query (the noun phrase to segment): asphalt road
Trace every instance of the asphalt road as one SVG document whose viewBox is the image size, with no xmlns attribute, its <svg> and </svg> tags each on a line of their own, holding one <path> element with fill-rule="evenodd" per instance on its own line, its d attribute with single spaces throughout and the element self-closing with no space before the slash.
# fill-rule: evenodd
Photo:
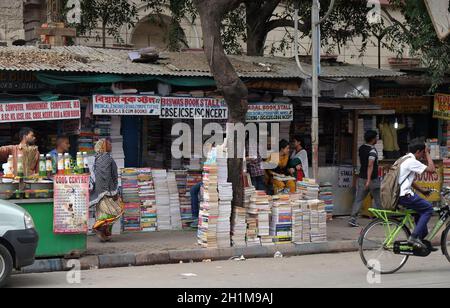
<svg viewBox="0 0 450 308">
<path fill-rule="evenodd" d="M 441 253 L 438 252 L 427 258 L 412 258 L 401 271 L 396 274 L 381 277 L 381 282 L 370 284 L 367 279 L 368 272 L 362 264 L 358 253 L 332 254 L 315 255 L 275 259 L 253 259 L 242 261 L 230 261 L 178 264 L 85 271 L 81 273 L 81 283 L 69 284 L 67 278 L 77 278 L 73 273 L 19 274 L 12 277 L 8 286 L 24 288 L 35 287 L 87 288 L 104 287 L 143 287 L 156 288 L 160 287 L 177 288 L 249 288 L 314 287 L 351 287 L 355 288 L 370 287 L 450 287 L 450 264 Z"/>
</svg>

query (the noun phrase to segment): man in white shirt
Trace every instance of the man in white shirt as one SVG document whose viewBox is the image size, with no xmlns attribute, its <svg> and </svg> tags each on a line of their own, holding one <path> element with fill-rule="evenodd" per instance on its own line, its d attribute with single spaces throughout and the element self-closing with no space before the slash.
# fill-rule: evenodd
<svg viewBox="0 0 450 308">
<path fill-rule="evenodd" d="M 407 155 L 408 159 L 401 164 L 399 177 L 400 193 L 399 204 L 408 209 L 416 211 L 419 216 L 416 222 L 416 227 L 409 240 L 410 244 L 420 248 L 427 247 L 422 241 L 428 234 L 428 229 L 427 225 L 433 213 L 433 207 L 431 203 L 419 197 L 413 190 L 413 189 L 425 195 L 429 195 L 430 191 L 424 189 L 418 186 L 414 181 L 417 174 L 421 175 L 425 172 L 435 172 L 436 170 L 434 163 L 430 155 L 429 150 L 424 144 L 418 144 L 410 146 L 410 154 Z M 428 162 L 426 166 L 419 161 L 424 159 Z"/>
</svg>

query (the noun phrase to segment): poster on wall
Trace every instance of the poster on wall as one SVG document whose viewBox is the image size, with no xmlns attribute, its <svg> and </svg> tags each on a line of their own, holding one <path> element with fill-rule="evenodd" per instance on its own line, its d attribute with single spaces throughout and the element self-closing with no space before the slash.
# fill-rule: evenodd
<svg viewBox="0 0 450 308">
<path fill-rule="evenodd" d="M 440 193 L 442 188 L 443 178 L 443 166 L 441 165 L 435 167 L 437 168 L 436 172 L 430 173 L 432 172 L 425 172 L 421 175 L 417 175 L 415 179 L 415 183 L 420 187 L 424 189 L 430 189 L 438 191 L 433 193 L 427 197 L 419 193 L 420 196 L 430 202 L 437 202 L 441 200 Z"/>
<path fill-rule="evenodd" d="M 224 99 L 207 98 L 175 97 L 174 97 L 161 97 L 161 110 L 160 119 L 165 119 L 228 119 L 228 109 Z"/>
<path fill-rule="evenodd" d="M 54 222 L 53 229 L 55 234 L 87 234 L 88 230 L 89 206 L 89 175 L 57 175 L 54 180 Z"/>
<path fill-rule="evenodd" d="M 434 104 L 433 117 L 446 120 L 450 120 L 450 95 L 444 94 L 436 94 L 435 97 Z"/>
<path fill-rule="evenodd" d="M 130 115 L 153 116 L 158 116 L 160 113 L 160 102 L 161 98 L 157 96 L 121 95 L 93 95 L 93 115 Z"/>
<path fill-rule="evenodd" d="M 76 100 L 71 100 L 69 101 L 51 101 L 47 102 L 43 101 L 35 102 L 5 103 L 0 103 L 0 121 L 3 123 L 19 122 L 38 121 L 64 120 L 73 119 L 79 119 L 81 116 L 80 101 Z"/>
<path fill-rule="evenodd" d="M 353 167 L 351 166 L 340 166 L 339 168 L 338 187 L 341 188 L 351 188 L 353 185 Z"/>
<path fill-rule="evenodd" d="M 293 104 L 275 103 L 254 103 L 248 105 L 247 122 L 282 122 L 293 121 Z"/>
</svg>

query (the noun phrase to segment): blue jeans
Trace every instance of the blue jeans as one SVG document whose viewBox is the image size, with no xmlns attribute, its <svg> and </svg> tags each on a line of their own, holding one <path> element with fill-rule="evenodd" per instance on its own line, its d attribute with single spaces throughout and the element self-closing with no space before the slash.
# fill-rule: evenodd
<svg viewBox="0 0 450 308">
<path fill-rule="evenodd" d="M 416 211 L 420 215 L 416 219 L 416 227 L 412 235 L 412 236 L 420 239 L 424 239 L 428 234 L 428 229 L 427 225 L 431 218 L 433 213 L 433 207 L 431 203 L 421 198 L 416 194 L 413 196 L 409 195 L 405 196 L 399 198 L 399 204 L 403 206 L 408 209 Z"/>
<path fill-rule="evenodd" d="M 199 182 L 191 188 L 190 192 L 191 200 L 191 208 L 192 218 L 194 219 L 198 219 L 199 217 L 200 200 L 199 197 L 200 191 L 203 184 L 202 182 Z"/>
<path fill-rule="evenodd" d="M 251 177 L 251 180 L 253 185 L 257 191 L 266 191 L 266 188 L 264 176 L 260 176 L 256 177 Z"/>
</svg>

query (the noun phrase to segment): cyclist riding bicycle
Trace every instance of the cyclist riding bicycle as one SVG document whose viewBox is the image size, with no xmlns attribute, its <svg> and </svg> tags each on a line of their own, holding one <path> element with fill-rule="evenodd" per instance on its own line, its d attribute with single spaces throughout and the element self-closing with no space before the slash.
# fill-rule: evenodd
<svg viewBox="0 0 450 308">
<path fill-rule="evenodd" d="M 421 198 L 414 192 L 412 188 L 426 196 L 430 195 L 431 191 L 419 187 L 414 181 L 417 174 L 421 175 L 425 172 L 430 172 L 434 173 L 436 170 L 434 163 L 431 157 L 429 148 L 425 144 L 422 143 L 418 144 L 410 145 L 410 152 L 407 156 L 408 158 L 402 163 L 400 167 L 399 184 L 401 184 L 400 191 L 399 205 L 411 210 L 414 210 L 419 215 L 416 218 L 416 227 L 408 241 L 412 245 L 421 248 L 428 247 L 421 241 L 425 239 L 428 234 L 428 225 L 433 213 L 433 207 L 431 203 Z M 427 166 L 419 161 L 425 159 L 427 162 Z"/>
</svg>

